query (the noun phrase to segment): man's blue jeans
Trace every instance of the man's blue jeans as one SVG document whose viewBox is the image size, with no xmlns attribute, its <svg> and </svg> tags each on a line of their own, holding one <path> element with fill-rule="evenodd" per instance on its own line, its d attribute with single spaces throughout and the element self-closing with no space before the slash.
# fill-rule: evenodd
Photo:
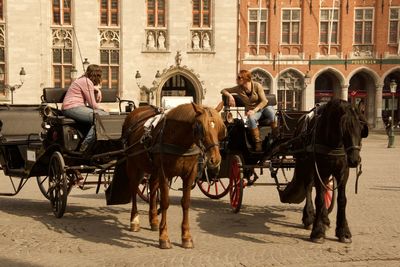
<svg viewBox="0 0 400 267">
<path fill-rule="evenodd" d="M 97 109 L 94 110 L 88 107 L 74 107 L 76 108 L 66 109 L 68 110 L 63 110 L 64 115 L 75 120 L 79 123 L 88 124 L 86 125 L 91 125 L 91 127 L 87 135 L 82 143 L 90 144 L 95 140 L 94 132 L 93 117 L 94 113 L 96 113 L 100 115 L 108 115 L 108 113 L 103 110 Z"/>
<path fill-rule="evenodd" d="M 248 117 L 247 121 L 247 125 L 250 129 L 254 129 L 258 127 L 257 126 L 258 119 L 259 121 L 262 116 L 265 120 L 266 118 L 271 124 L 275 119 L 275 111 L 273 107 L 272 106 L 268 106 L 260 110 L 253 115 Z"/>
</svg>

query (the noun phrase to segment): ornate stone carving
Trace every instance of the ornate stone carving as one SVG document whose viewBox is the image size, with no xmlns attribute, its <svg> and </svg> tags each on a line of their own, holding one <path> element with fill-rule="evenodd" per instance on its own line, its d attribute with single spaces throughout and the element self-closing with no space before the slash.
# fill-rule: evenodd
<svg viewBox="0 0 400 267">
<path fill-rule="evenodd" d="M 100 30 L 100 47 L 103 48 L 119 48 L 120 46 L 120 32 L 117 30 L 112 30 L 106 29 L 108 30 Z"/>
<path fill-rule="evenodd" d="M 367 58 L 373 57 L 373 52 L 374 46 L 372 45 L 353 45 L 353 50 L 352 57 Z"/>
<path fill-rule="evenodd" d="M 264 89 L 269 90 L 270 90 L 271 81 L 267 74 L 262 70 L 261 69 L 257 69 L 252 71 L 252 80 L 259 83 L 263 86 Z"/>
<path fill-rule="evenodd" d="M 168 30 L 162 29 L 148 29 L 146 30 L 145 31 L 145 50 L 150 51 L 164 51 L 168 50 L 167 31 Z"/>
<path fill-rule="evenodd" d="M 1 24 L 0 25 L 0 45 L 1 47 L 5 46 L 5 25 Z"/>
<path fill-rule="evenodd" d="M 191 30 L 191 47 L 193 51 L 198 52 L 203 52 L 212 51 L 213 49 L 212 34 L 212 30 L 208 30 L 196 29 L 195 30 Z"/>
<path fill-rule="evenodd" d="M 56 47 L 65 48 L 72 48 L 73 46 L 73 40 L 72 29 L 53 29 L 52 32 L 52 40 L 53 48 L 58 48 Z"/>
</svg>

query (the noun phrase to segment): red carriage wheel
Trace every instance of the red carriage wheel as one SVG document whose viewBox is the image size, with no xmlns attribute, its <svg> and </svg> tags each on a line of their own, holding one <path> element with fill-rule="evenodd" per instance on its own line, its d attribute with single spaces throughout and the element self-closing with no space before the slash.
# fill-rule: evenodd
<svg viewBox="0 0 400 267">
<path fill-rule="evenodd" d="M 230 159 L 230 167 L 229 171 L 230 181 L 230 191 L 229 189 L 230 197 L 230 204 L 232 209 L 234 213 L 238 213 L 240 210 L 242 204 L 243 192 L 243 179 L 242 162 L 241 157 L 238 155 L 232 155 Z"/>
<path fill-rule="evenodd" d="M 336 199 L 337 188 L 336 181 L 336 180 L 332 175 L 325 186 L 329 189 L 325 192 L 324 199 L 325 205 L 328 212 L 329 213 L 333 210 Z"/>
<path fill-rule="evenodd" d="M 206 196 L 212 199 L 219 199 L 225 196 L 229 191 L 229 187 L 230 183 L 229 178 L 210 178 L 210 182 L 209 180 L 208 182 L 206 178 L 202 179 L 198 179 L 197 184 L 202 193 Z"/>
</svg>

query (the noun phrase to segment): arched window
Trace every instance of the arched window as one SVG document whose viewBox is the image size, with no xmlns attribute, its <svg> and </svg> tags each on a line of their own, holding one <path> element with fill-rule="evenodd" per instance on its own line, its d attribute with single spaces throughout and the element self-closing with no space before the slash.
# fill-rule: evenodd
<svg viewBox="0 0 400 267">
<path fill-rule="evenodd" d="M 302 105 L 301 101 L 302 97 L 302 93 L 304 86 L 304 79 L 302 75 L 294 71 L 290 70 L 279 76 L 278 83 L 278 108 L 285 110 L 301 110 Z"/>
<path fill-rule="evenodd" d="M 252 74 L 252 80 L 259 83 L 263 86 L 264 90 L 269 92 L 271 88 L 271 80 L 267 73 L 260 69 L 256 69 L 251 72 Z"/>
</svg>

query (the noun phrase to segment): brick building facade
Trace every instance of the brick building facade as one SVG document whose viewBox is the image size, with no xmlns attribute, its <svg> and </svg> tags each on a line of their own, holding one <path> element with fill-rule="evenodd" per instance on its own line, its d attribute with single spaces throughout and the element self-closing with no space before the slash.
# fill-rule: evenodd
<svg viewBox="0 0 400 267">
<path fill-rule="evenodd" d="M 240 0 L 240 14 L 238 19 L 240 40 L 238 60 L 240 68 L 252 71 L 254 79 L 262 82 L 265 88 L 278 95 L 278 104 L 281 108 L 305 110 L 312 108 L 315 103 L 328 100 L 334 97 L 353 101 L 361 106 L 365 105 L 365 113 L 371 126 L 381 127 L 383 119 L 387 118 L 392 107 L 389 84 L 393 79 L 398 85 L 394 107 L 397 121 L 400 116 L 399 104 L 400 86 L 400 49 L 399 45 L 400 15 L 400 0 L 385 1 L 379 0 L 279 0 Z"/>
</svg>

